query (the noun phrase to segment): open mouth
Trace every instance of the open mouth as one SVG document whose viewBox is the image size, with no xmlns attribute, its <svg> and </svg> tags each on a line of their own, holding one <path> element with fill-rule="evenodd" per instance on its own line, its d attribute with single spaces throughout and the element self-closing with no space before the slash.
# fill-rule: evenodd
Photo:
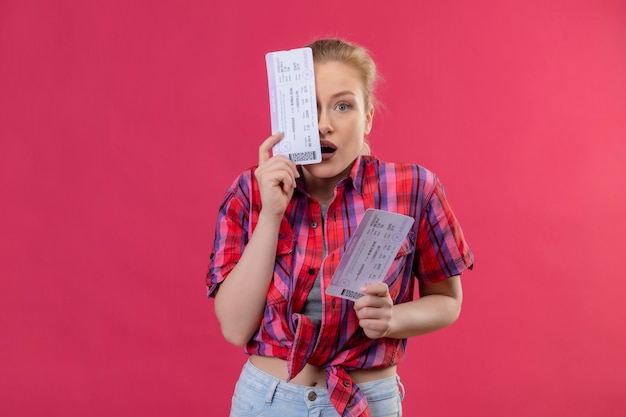
<svg viewBox="0 0 626 417">
<path fill-rule="evenodd" d="M 321 142 L 321 150 L 322 154 L 328 154 L 332 153 L 336 151 L 336 147 L 331 143 L 322 141 L 324 142 Z"/>
</svg>

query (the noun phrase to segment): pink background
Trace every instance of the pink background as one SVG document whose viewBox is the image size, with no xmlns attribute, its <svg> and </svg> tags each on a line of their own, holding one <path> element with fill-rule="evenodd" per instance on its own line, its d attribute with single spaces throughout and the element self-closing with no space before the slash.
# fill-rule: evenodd
<svg viewBox="0 0 626 417">
<path fill-rule="evenodd" d="M 237 173 L 256 162 L 257 146 L 270 132 L 264 53 L 299 46 L 317 37 L 337 35 L 369 46 L 384 76 L 371 144 L 376 155 L 387 160 L 418 162 L 439 174 L 476 257 L 475 270 L 464 275 L 465 301 L 462 317 L 452 328 L 410 341 L 407 361 L 399 369 L 409 394 L 404 403 L 406 416 L 626 416 L 626 341 L 623 267 L 626 225 L 626 3 L 619 0 L 423 1 L 388 3 L 358 0 L 305 2 L 175 0 L 89 2 L 85 1 L 2 0 L 0 12 L 0 416 L 225 416 L 244 355 L 222 339 L 204 284 L 216 213 L 224 192 Z"/>
</svg>

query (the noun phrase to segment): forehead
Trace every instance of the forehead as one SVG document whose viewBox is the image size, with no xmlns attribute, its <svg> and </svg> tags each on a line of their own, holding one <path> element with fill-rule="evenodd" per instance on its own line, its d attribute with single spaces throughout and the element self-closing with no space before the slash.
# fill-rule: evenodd
<svg viewBox="0 0 626 417">
<path fill-rule="evenodd" d="M 351 66 L 338 61 L 329 61 L 323 62 L 315 63 L 314 70 L 315 68 L 316 89 L 319 95 L 332 94 L 343 91 L 351 92 L 356 95 L 362 92 L 362 84 L 360 75 L 357 69 Z"/>
</svg>

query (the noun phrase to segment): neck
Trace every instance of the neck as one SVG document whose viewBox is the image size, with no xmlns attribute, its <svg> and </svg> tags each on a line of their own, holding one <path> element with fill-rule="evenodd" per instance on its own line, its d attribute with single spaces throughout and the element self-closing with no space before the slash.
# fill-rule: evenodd
<svg viewBox="0 0 626 417">
<path fill-rule="evenodd" d="M 303 179 L 305 188 L 310 195 L 316 199 L 322 204 L 330 204 L 334 197 L 334 192 L 337 185 L 345 176 L 341 177 L 339 176 L 331 178 L 319 178 L 314 176 L 305 170 L 304 171 Z"/>
<path fill-rule="evenodd" d="M 312 181 L 308 181 L 305 177 L 305 187 L 308 193 L 322 204 L 330 204 L 334 197 L 334 192 L 337 182 L 331 183 L 330 184 L 326 183 L 322 180 L 316 178 Z"/>
<path fill-rule="evenodd" d="M 301 167 L 300 171 L 304 185 L 304 187 L 308 194 L 317 199 L 321 204 L 329 204 L 333 200 L 336 187 L 338 183 L 349 175 L 354 165 L 354 160 L 353 163 L 348 166 L 341 172 L 331 177 L 319 177 L 315 175 L 305 167 Z"/>
</svg>

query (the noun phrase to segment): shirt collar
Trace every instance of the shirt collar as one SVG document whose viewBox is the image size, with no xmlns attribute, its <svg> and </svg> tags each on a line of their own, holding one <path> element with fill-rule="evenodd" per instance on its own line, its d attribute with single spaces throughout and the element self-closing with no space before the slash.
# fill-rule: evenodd
<svg viewBox="0 0 626 417">
<path fill-rule="evenodd" d="M 367 156 L 359 155 L 355 161 L 350 172 L 348 176 L 352 181 L 354 189 L 358 194 L 362 196 L 363 181 L 365 174 L 365 169 L 367 162 L 371 157 Z"/>
</svg>

